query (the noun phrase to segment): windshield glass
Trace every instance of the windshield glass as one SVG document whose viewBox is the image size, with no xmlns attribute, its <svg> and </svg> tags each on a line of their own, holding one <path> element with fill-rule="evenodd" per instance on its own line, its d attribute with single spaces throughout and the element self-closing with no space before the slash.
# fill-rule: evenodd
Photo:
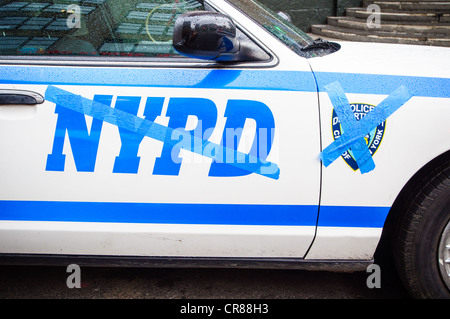
<svg viewBox="0 0 450 319">
<path fill-rule="evenodd" d="M 253 0 L 227 0 L 245 14 L 261 25 L 267 30 L 297 53 L 303 56 L 302 48 L 313 43 L 313 40 L 306 34 L 290 22 L 272 11 L 257 1 Z"/>
</svg>

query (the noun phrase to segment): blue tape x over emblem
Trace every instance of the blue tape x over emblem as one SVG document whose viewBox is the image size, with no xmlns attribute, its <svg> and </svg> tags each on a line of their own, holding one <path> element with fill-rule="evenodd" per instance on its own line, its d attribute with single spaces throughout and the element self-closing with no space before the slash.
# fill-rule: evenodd
<svg viewBox="0 0 450 319">
<path fill-rule="evenodd" d="M 324 150 L 319 156 L 326 168 L 348 150 L 352 150 L 356 162 L 362 174 L 372 171 L 375 167 L 374 161 L 366 143 L 364 137 L 406 103 L 412 96 L 405 86 L 401 86 L 364 117 L 361 120 L 357 121 L 351 109 L 350 104 L 342 87 L 338 81 L 325 86 L 327 92 L 341 123 L 344 133 Z"/>
</svg>

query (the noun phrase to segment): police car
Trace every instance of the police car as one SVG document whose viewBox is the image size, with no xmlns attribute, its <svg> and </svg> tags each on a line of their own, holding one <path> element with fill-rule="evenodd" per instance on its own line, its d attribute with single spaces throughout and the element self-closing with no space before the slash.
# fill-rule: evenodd
<svg viewBox="0 0 450 319">
<path fill-rule="evenodd" d="M 0 259 L 2 263 L 101 263 L 115 265 L 252 267 L 345 270 L 364 270 L 373 263 L 377 248 L 391 250 L 405 285 L 414 297 L 449 298 L 450 292 L 450 48 L 335 42 L 312 39 L 284 19 L 253 0 L 102 0 L 0 1 Z"/>
</svg>

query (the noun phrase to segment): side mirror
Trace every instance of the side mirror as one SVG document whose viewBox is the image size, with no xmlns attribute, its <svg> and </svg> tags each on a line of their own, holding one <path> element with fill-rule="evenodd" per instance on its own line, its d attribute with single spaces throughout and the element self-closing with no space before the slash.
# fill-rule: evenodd
<svg viewBox="0 0 450 319">
<path fill-rule="evenodd" d="M 251 42 L 239 40 L 237 36 L 237 28 L 231 19 L 227 16 L 220 13 L 203 11 L 195 11 L 182 14 L 177 18 L 174 26 L 173 45 L 176 51 L 185 56 L 199 59 L 221 61 L 219 62 L 254 61 L 267 60 L 271 58 L 261 49 Z"/>
</svg>

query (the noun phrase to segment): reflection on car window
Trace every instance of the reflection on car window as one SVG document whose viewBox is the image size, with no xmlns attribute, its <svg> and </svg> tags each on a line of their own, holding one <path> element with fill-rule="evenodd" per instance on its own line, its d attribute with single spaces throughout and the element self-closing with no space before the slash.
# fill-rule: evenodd
<svg viewBox="0 0 450 319">
<path fill-rule="evenodd" d="M 261 25 L 272 34 L 300 55 L 304 54 L 300 49 L 313 43 L 313 40 L 306 34 L 290 22 L 281 16 L 273 12 L 257 1 L 253 0 L 227 0 L 255 21 Z"/>
<path fill-rule="evenodd" d="M 51 1 L 45 0 L 22 1 L 0 0 L 0 55 L 33 56 L 39 55 L 88 56 L 117 56 L 162 57 L 179 56 L 172 46 L 173 26 L 178 15 L 190 11 L 204 10 L 203 1 L 197 0 L 62 0 Z"/>
</svg>

